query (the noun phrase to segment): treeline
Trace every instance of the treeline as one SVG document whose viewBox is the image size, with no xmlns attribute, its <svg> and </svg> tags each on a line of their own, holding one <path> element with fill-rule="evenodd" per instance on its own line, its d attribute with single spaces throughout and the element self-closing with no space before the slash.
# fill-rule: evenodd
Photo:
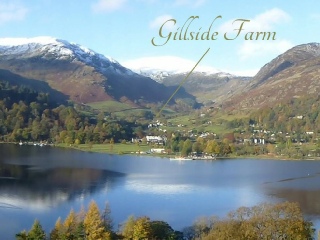
<svg viewBox="0 0 320 240">
<path fill-rule="evenodd" d="M 89 205 L 87 213 L 83 209 L 77 214 L 72 210 L 62 223 L 60 217 L 47 237 L 39 221 L 35 221 L 30 231 L 23 231 L 15 235 L 17 240 L 29 240 L 33 239 L 42 240 L 48 239 L 53 240 L 80 240 L 84 239 L 89 240 L 127 239 L 134 240 L 146 239 L 151 240 L 212 240 L 225 239 L 240 240 L 257 239 L 261 240 L 278 239 L 292 239 L 299 240 L 314 239 L 314 229 L 312 223 L 304 219 L 298 204 L 286 202 L 275 204 L 262 204 L 252 207 L 242 207 L 228 214 L 227 218 L 221 219 L 216 217 L 204 218 L 198 219 L 192 226 L 184 228 L 182 232 L 176 231 L 167 223 L 163 221 L 153 221 L 146 217 L 137 217 L 131 216 L 121 225 L 118 231 L 114 231 L 112 221 L 110 209 L 108 205 L 101 214 L 98 207 L 93 200 Z"/>
<path fill-rule="evenodd" d="M 16 86 L 17 85 L 12 85 L 7 81 L 0 80 L 0 99 L 3 100 L 4 104 L 8 107 L 12 105 L 14 103 L 18 103 L 19 101 L 23 101 L 24 103 L 29 104 L 32 102 L 36 102 L 48 105 L 49 106 L 54 107 L 55 104 L 49 100 L 49 94 L 45 93 L 40 93 L 31 88 L 24 85 Z"/>
<path fill-rule="evenodd" d="M 243 119 L 236 119 L 228 122 L 227 126 L 230 128 L 237 128 L 241 127 L 249 130 L 249 126 L 254 124 L 264 129 L 268 129 L 277 132 L 291 132 L 304 133 L 310 131 L 320 132 L 320 94 L 316 97 L 312 97 L 308 96 L 300 98 L 294 98 L 287 102 L 283 102 L 271 107 L 265 107 L 258 110 L 250 114 L 249 118 Z"/>
<path fill-rule="evenodd" d="M 183 239 L 183 236 L 181 232 L 174 231 L 170 225 L 163 221 L 152 221 L 147 216 L 135 218 L 134 216 L 130 216 L 121 226 L 118 232 L 114 232 L 110 209 L 107 203 L 103 212 L 101 214 L 97 205 L 94 201 L 90 201 L 87 213 L 83 208 L 78 214 L 71 210 L 69 214 L 63 222 L 59 217 L 54 227 L 47 236 L 39 221 L 37 219 L 29 231 L 25 230 L 15 235 L 17 240 L 43 240 L 47 239 L 54 240 L 100 240 L 123 239 L 169 239 L 176 240 Z"/>
<path fill-rule="evenodd" d="M 295 131 L 296 132 L 317 131 L 320 130 L 320 94 L 315 98 L 308 97 L 300 98 L 295 98 L 288 102 L 280 104 L 271 108 L 264 108 L 256 112 L 250 116 L 250 120 L 251 119 L 258 124 L 268 129 L 273 129 L 277 131 L 291 132 Z"/>
<path fill-rule="evenodd" d="M 102 112 L 96 117 L 91 117 L 78 111 L 72 106 L 63 106 L 65 105 L 56 106 L 48 100 L 50 99 L 49 94 L 39 93 L 25 87 L 17 87 L 2 83 L 0 87 L 0 141 L 14 142 L 21 141 L 48 141 L 54 143 L 80 144 L 81 143 L 101 143 L 112 140 L 116 142 L 122 139 L 130 139 L 133 135 L 133 130 L 137 125 L 133 122 L 129 122 L 122 120 L 105 120 L 105 116 Z"/>
<path fill-rule="evenodd" d="M 166 142 L 166 149 L 172 152 L 180 152 L 182 157 L 183 156 L 187 156 L 191 153 L 195 153 L 199 154 L 201 153 L 205 153 L 209 155 L 226 156 L 229 154 L 234 152 L 235 148 L 232 142 L 231 142 L 227 139 L 226 138 L 221 141 L 218 141 L 214 139 L 205 139 L 201 137 L 199 137 L 193 142 L 189 139 L 184 140 L 181 136 L 177 135 L 172 137 Z"/>
</svg>

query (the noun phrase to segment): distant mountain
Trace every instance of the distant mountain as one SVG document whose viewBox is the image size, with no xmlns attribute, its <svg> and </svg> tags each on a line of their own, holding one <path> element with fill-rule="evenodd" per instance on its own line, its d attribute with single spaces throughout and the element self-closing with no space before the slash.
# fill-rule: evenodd
<svg viewBox="0 0 320 240">
<path fill-rule="evenodd" d="M 320 43 L 310 43 L 296 46 L 275 58 L 264 66 L 261 69 L 243 90 L 243 92 L 232 98 L 224 104 L 226 109 L 243 110 L 247 110 L 258 109 L 265 106 L 272 106 L 280 102 L 287 101 L 293 98 L 298 98 L 308 96 L 317 96 L 320 91 Z"/>
<path fill-rule="evenodd" d="M 193 72 L 188 78 L 183 85 L 186 91 L 191 94 L 196 96 L 198 102 L 206 104 L 217 103 L 221 103 L 227 99 L 228 99 L 236 94 L 241 93 L 242 91 L 251 79 L 251 77 L 245 77 L 235 76 L 231 74 L 221 72 L 217 73 L 197 72 Z M 182 73 L 178 74 L 171 74 L 163 78 L 160 82 L 167 86 L 172 86 L 179 85 L 183 79 L 187 76 L 188 73 Z"/>
<path fill-rule="evenodd" d="M 179 57 L 173 56 L 161 56 L 157 57 L 145 57 L 132 60 L 126 61 L 122 64 L 137 73 L 151 78 L 158 82 L 162 82 L 163 79 L 171 75 L 178 74 L 188 73 L 195 66 L 196 62 L 194 61 Z M 212 67 L 204 66 L 200 65 L 195 68 L 194 72 L 203 72 L 212 74 L 220 72 L 219 70 Z"/>
<path fill-rule="evenodd" d="M 222 102 L 237 93 L 242 91 L 243 88 L 247 85 L 251 78 L 252 77 L 246 77 L 236 76 L 228 73 L 222 72 L 219 70 L 211 67 L 201 66 L 197 66 L 188 78 L 183 85 L 187 92 L 197 97 L 197 101 L 207 104 L 214 102 Z M 192 69 L 196 63 L 186 59 L 170 56 L 164 56 L 160 57 L 150 57 L 133 60 L 123 63 L 137 73 L 151 78 L 157 82 L 162 83 L 167 86 L 178 86 Z"/>
<path fill-rule="evenodd" d="M 118 62 L 111 58 L 106 57 L 80 45 L 49 37 L 36 37 L 38 38 L 23 39 L 19 38 L 9 39 L 0 39 L 0 68 L 25 79 L 30 79 L 47 83 L 53 89 L 58 91 L 67 96 L 72 100 L 79 103 L 100 102 L 98 101 L 114 100 L 134 104 L 165 102 L 173 92 L 174 88 L 165 86 L 154 81 L 147 77 L 135 73 L 119 64 Z M 194 99 L 194 97 L 181 89 L 175 97 L 178 98 L 189 98 Z"/>
</svg>

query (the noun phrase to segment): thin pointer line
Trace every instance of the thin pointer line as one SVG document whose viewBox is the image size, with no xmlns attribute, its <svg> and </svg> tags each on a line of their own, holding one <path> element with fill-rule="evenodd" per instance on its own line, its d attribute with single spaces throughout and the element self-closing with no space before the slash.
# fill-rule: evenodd
<svg viewBox="0 0 320 240">
<path fill-rule="evenodd" d="M 157 114 L 156 116 L 160 116 L 160 115 L 163 110 L 173 97 L 178 91 L 182 86 L 184 83 L 188 78 L 197 66 L 208 52 L 209 52 L 210 48 L 207 49 L 207 50 L 202 56 L 192 69 L 187 75 L 181 82 L 175 91 L 170 97 L 164 105 Z"/>
</svg>

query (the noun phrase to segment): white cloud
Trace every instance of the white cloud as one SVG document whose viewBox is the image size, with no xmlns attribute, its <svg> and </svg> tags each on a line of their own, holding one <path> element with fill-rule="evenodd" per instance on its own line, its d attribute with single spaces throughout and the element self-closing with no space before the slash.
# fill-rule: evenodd
<svg viewBox="0 0 320 240">
<path fill-rule="evenodd" d="M 147 57 L 130 60 L 122 62 L 122 65 L 137 72 L 141 71 L 162 71 L 179 73 L 180 72 L 189 72 L 195 66 L 196 62 L 191 60 L 186 59 L 174 56 L 162 56 L 158 57 Z M 212 67 L 208 66 L 204 66 L 200 63 L 194 71 L 197 72 L 206 72 L 215 73 L 220 71 Z"/>
<path fill-rule="evenodd" d="M 251 58 L 255 58 L 272 56 L 280 54 L 293 47 L 294 46 L 290 41 L 283 39 L 278 39 L 276 35 L 276 40 L 271 40 L 274 34 L 271 34 L 270 40 L 264 40 L 260 39 L 256 40 L 249 40 L 245 41 L 241 44 L 237 53 L 241 61 L 242 60 L 247 60 Z M 274 8 L 257 15 L 253 19 L 248 18 L 249 22 L 244 22 L 243 28 L 242 35 L 234 40 L 244 40 L 244 35 L 248 32 L 277 32 L 276 26 L 289 22 L 292 18 L 286 12 L 278 8 Z M 237 32 L 233 29 L 239 29 L 241 22 L 237 22 L 233 23 L 235 19 L 227 21 L 219 27 L 219 32 L 229 34 L 230 38 L 236 37 Z"/>
<path fill-rule="evenodd" d="M 172 19 L 174 18 L 170 15 L 162 15 L 160 16 L 159 16 L 152 21 L 151 21 L 149 25 L 151 27 L 149 28 L 159 29 L 167 20 Z M 172 30 L 174 27 L 174 26 L 173 22 L 169 22 L 171 23 L 166 23 L 164 27 L 168 30 Z"/>
<path fill-rule="evenodd" d="M 288 50 L 294 46 L 290 41 L 286 40 L 278 40 L 274 41 L 245 41 L 239 49 L 238 54 L 241 60 L 246 60 L 250 58 L 254 58 L 263 57 L 270 55 L 277 55 L 283 53 Z"/>
<path fill-rule="evenodd" d="M 319 21 L 320 19 L 320 14 L 311 14 L 310 17 L 313 21 L 314 20 Z"/>
<path fill-rule="evenodd" d="M 127 0 L 99 0 L 99 1 L 93 4 L 92 7 L 93 11 L 96 12 L 112 12 L 120 9 L 126 5 Z"/>
<path fill-rule="evenodd" d="M 187 6 L 198 7 L 202 5 L 207 1 L 205 0 L 174 0 L 174 1 L 173 5 L 176 6 Z"/>
<path fill-rule="evenodd" d="M 255 76 L 258 72 L 261 69 L 250 69 L 252 70 L 248 69 L 250 70 L 237 71 L 229 70 L 231 71 L 226 70 L 225 72 L 238 76 L 251 77 Z"/>
<path fill-rule="evenodd" d="M 267 11 L 254 17 L 253 19 L 246 19 L 251 21 L 249 22 L 245 22 L 243 26 L 244 26 L 244 31 L 242 32 L 257 31 L 275 31 L 275 25 L 288 22 L 291 18 L 287 13 L 282 10 L 277 8 L 273 8 L 273 9 Z M 234 22 L 235 20 L 234 18 L 233 20 L 229 20 L 220 26 L 220 32 L 232 32 L 235 30 L 233 29 L 238 29 L 240 24 L 241 24 L 241 21 Z"/>
<path fill-rule="evenodd" d="M 28 11 L 28 9 L 22 5 L 16 2 L 6 2 L 8 3 L 1 2 L 0 5 L 0 24 L 3 24 L 7 22 L 14 21 L 19 21 L 24 19 Z"/>
<path fill-rule="evenodd" d="M 267 11 L 261 14 L 256 16 L 249 24 L 249 30 L 252 31 L 262 31 L 273 30 L 274 26 L 275 25 L 279 23 L 284 23 L 290 21 L 291 17 L 285 12 L 282 10 L 277 8 L 273 8 L 273 9 Z"/>
<path fill-rule="evenodd" d="M 136 1 L 148 4 L 153 4 L 159 1 L 157 0 L 138 0 Z"/>
<path fill-rule="evenodd" d="M 161 2 L 160 0 L 130 0 L 132 1 L 126 0 L 96 0 L 96 1 L 92 6 L 92 10 L 97 13 L 102 12 L 111 12 L 116 11 L 122 9 L 128 4 L 133 2 L 145 4 L 153 4 Z M 178 7 L 183 6 L 198 7 L 203 5 L 207 0 L 175 0 L 169 4 Z"/>
</svg>

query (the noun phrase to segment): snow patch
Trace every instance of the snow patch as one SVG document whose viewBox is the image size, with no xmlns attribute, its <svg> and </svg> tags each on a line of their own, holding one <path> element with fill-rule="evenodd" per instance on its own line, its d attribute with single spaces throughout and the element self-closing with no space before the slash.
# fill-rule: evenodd
<svg viewBox="0 0 320 240">
<path fill-rule="evenodd" d="M 42 36 L 43 37 L 25 38 L 0 38 L 0 48 L 1 52 L 0 55 L 7 55 L 5 56 L 16 55 L 26 56 L 28 57 L 32 55 L 39 55 L 44 58 L 48 57 L 52 58 L 53 56 L 58 59 L 63 59 L 73 61 L 81 61 L 88 65 L 92 66 L 102 73 L 111 71 L 118 74 L 131 75 L 135 74 L 131 70 L 124 68 L 114 59 L 110 57 L 107 57 L 81 45 L 52 37 Z"/>
</svg>

